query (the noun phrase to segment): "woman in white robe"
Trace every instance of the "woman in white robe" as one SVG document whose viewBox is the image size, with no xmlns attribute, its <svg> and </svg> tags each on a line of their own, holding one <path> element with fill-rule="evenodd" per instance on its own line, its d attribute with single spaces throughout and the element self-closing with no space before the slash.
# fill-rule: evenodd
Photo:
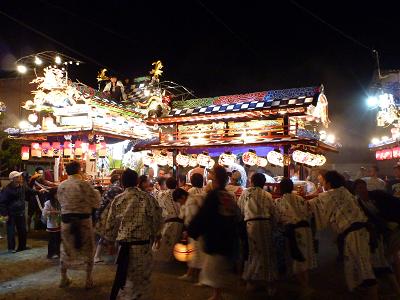
<svg viewBox="0 0 400 300">
<path fill-rule="evenodd" d="M 276 208 L 275 215 L 276 221 L 283 224 L 288 228 L 291 226 L 294 228 L 294 235 L 297 246 L 305 260 L 299 259 L 293 259 L 292 267 L 292 271 L 297 277 L 300 283 L 304 287 L 308 288 L 308 270 L 316 268 L 316 257 L 314 249 L 312 233 L 310 226 L 310 222 L 311 214 L 309 210 L 305 199 L 293 193 L 293 181 L 285 177 L 280 183 L 280 190 L 282 197 L 276 200 Z"/>
<path fill-rule="evenodd" d="M 324 176 L 323 181 L 326 192 L 320 194 L 315 198 L 308 202 L 311 210 L 314 214 L 316 219 L 317 229 L 320 230 L 329 226 L 338 235 L 348 232 L 344 237 L 343 253 L 344 257 L 344 272 L 347 285 L 350 290 L 360 287 L 365 289 L 366 295 L 365 299 L 378 299 L 377 284 L 371 263 L 370 246 L 369 247 L 370 238 L 369 233 L 366 228 L 353 228 L 357 224 L 364 224 L 367 220 L 358 203 L 354 196 L 344 187 L 344 179 L 337 171 L 328 171 Z"/>
</svg>

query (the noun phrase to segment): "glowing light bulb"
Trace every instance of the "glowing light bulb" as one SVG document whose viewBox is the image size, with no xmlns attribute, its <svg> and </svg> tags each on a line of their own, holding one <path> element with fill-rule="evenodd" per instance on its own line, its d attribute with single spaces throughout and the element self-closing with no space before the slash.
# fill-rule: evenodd
<svg viewBox="0 0 400 300">
<path fill-rule="evenodd" d="M 18 65 L 17 67 L 17 71 L 22 74 L 25 74 L 27 71 L 27 67 L 23 65 Z"/>
<path fill-rule="evenodd" d="M 62 62 L 61 57 L 60 56 L 56 56 L 55 59 L 55 63 L 57 64 L 61 64 Z"/>
<path fill-rule="evenodd" d="M 371 107 L 376 107 L 378 104 L 378 98 L 375 96 L 369 96 L 367 99 L 367 106 L 373 108 Z"/>
<path fill-rule="evenodd" d="M 375 144 L 379 144 L 380 140 L 377 138 L 372 138 L 371 143 L 375 145 Z"/>
<path fill-rule="evenodd" d="M 327 136 L 326 140 L 328 143 L 333 144 L 335 141 L 335 136 L 331 134 Z"/>
<path fill-rule="evenodd" d="M 19 124 L 19 128 L 22 129 L 26 129 L 30 127 L 30 124 L 25 120 L 21 121 Z"/>
<path fill-rule="evenodd" d="M 43 63 L 42 59 L 38 58 L 40 57 L 35 56 L 35 58 L 34 63 L 39 66 L 40 65 L 44 64 Z"/>
<path fill-rule="evenodd" d="M 33 113 L 28 116 L 28 121 L 31 123 L 36 123 L 38 121 L 38 117 L 36 113 Z"/>
</svg>

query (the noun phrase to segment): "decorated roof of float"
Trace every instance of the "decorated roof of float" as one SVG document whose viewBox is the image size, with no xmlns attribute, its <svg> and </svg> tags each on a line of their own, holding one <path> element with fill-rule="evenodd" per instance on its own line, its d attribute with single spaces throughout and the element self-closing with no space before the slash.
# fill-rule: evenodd
<svg viewBox="0 0 400 300">
<path fill-rule="evenodd" d="M 312 117 L 316 120 L 327 126 L 329 122 L 327 108 L 328 103 L 323 91 L 323 86 L 316 87 L 294 88 L 290 89 L 274 90 L 243 94 L 186 100 L 172 102 L 172 108 L 167 116 L 151 118 L 146 121 L 151 124 L 162 124 L 188 122 L 196 122 L 211 118 L 214 120 L 224 119 L 247 118 L 253 119 L 281 114 L 300 115 Z"/>
</svg>

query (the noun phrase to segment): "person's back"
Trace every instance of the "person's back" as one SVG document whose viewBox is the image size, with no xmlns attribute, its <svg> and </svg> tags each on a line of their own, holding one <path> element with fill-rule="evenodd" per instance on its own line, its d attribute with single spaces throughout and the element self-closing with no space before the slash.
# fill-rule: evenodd
<svg viewBox="0 0 400 300">
<path fill-rule="evenodd" d="M 338 188 L 332 189 L 326 192 L 322 193 L 316 198 L 309 202 L 313 206 L 315 207 L 318 213 L 316 216 L 317 223 L 321 229 L 329 224 L 336 233 L 341 233 L 349 227 L 352 223 L 359 222 L 365 222 L 367 219 L 365 215 L 362 211 L 354 196 L 343 186 Z"/>
<path fill-rule="evenodd" d="M 81 179 L 80 175 L 71 175 L 68 179 L 64 181 L 59 185 L 57 194 L 61 206 L 61 210 L 62 214 L 76 213 L 92 214 L 92 209 L 98 206 L 99 199 L 100 197 L 99 192 L 94 189 L 90 184 L 86 182 Z"/>
<path fill-rule="evenodd" d="M 243 192 L 239 200 L 238 204 L 244 216 L 244 221 L 257 218 L 270 218 L 272 210 L 273 204 L 272 195 L 268 192 L 264 190 L 260 187 L 250 187 Z"/>
<path fill-rule="evenodd" d="M 277 199 L 278 214 L 277 218 L 284 224 L 295 224 L 299 222 L 304 220 L 308 221 L 310 217 L 310 213 L 308 209 L 306 200 L 304 198 L 293 193 L 285 193 L 281 198 Z"/>
</svg>

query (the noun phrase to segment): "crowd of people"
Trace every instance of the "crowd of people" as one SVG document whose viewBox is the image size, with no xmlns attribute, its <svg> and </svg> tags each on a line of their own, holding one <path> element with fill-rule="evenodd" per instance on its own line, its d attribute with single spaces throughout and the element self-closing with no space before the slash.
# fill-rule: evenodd
<svg viewBox="0 0 400 300">
<path fill-rule="evenodd" d="M 110 289 L 110 299 L 147 299 L 151 297 L 150 285 L 153 262 L 174 263 L 174 246 L 182 240 L 189 244 L 191 251 L 186 272 L 178 279 L 213 288 L 211 300 L 221 299 L 223 291 L 233 285 L 238 278 L 245 282 L 248 292 L 263 290 L 270 296 L 277 292 L 277 281 L 292 276 L 296 278 L 304 296 L 311 295 L 313 284 L 309 277 L 309 271 L 318 267 L 318 233 L 328 227 L 335 233 L 338 252 L 338 264 L 343 264 L 344 275 L 349 290 L 363 293 L 363 299 L 379 299 L 378 277 L 390 282 L 394 293 L 400 294 L 400 201 L 397 197 L 400 184 L 400 166 L 394 167 L 395 179 L 386 182 L 378 177 L 378 167 L 372 167 L 369 174 L 361 174 L 355 182 L 335 171 L 320 170 L 315 178 L 319 192 L 304 198 L 296 192 L 292 179 L 284 178 L 271 189 L 266 189 L 266 177 L 263 173 L 253 172 L 245 189 L 240 182 L 240 172 L 228 172 L 224 166 L 216 165 L 204 177 L 204 172 L 192 172 L 187 176 L 178 176 L 178 180 L 160 173 L 155 183 L 146 175 L 139 176 L 135 171 L 127 169 L 121 174 L 112 174 L 110 184 L 102 194 L 84 179 L 79 162 L 73 161 L 66 166 L 68 179 L 57 185 L 45 179 L 41 169 L 37 169 L 28 184 L 24 184 L 22 173 L 14 171 L 9 174 L 10 182 L 1 192 L 0 213 L 7 217 L 8 250 L 12 252 L 26 250 L 25 201 L 36 200 L 49 235 L 48 259 L 60 258 L 61 268 L 60 287 L 65 288 L 71 284 L 68 269 L 82 269 L 86 271 L 86 289 L 94 286 L 92 274 L 94 265 L 103 261 L 104 250 L 116 256 L 117 268 L 113 285 Z M 18 234 L 18 249 L 15 244 L 15 227 Z"/>
</svg>

